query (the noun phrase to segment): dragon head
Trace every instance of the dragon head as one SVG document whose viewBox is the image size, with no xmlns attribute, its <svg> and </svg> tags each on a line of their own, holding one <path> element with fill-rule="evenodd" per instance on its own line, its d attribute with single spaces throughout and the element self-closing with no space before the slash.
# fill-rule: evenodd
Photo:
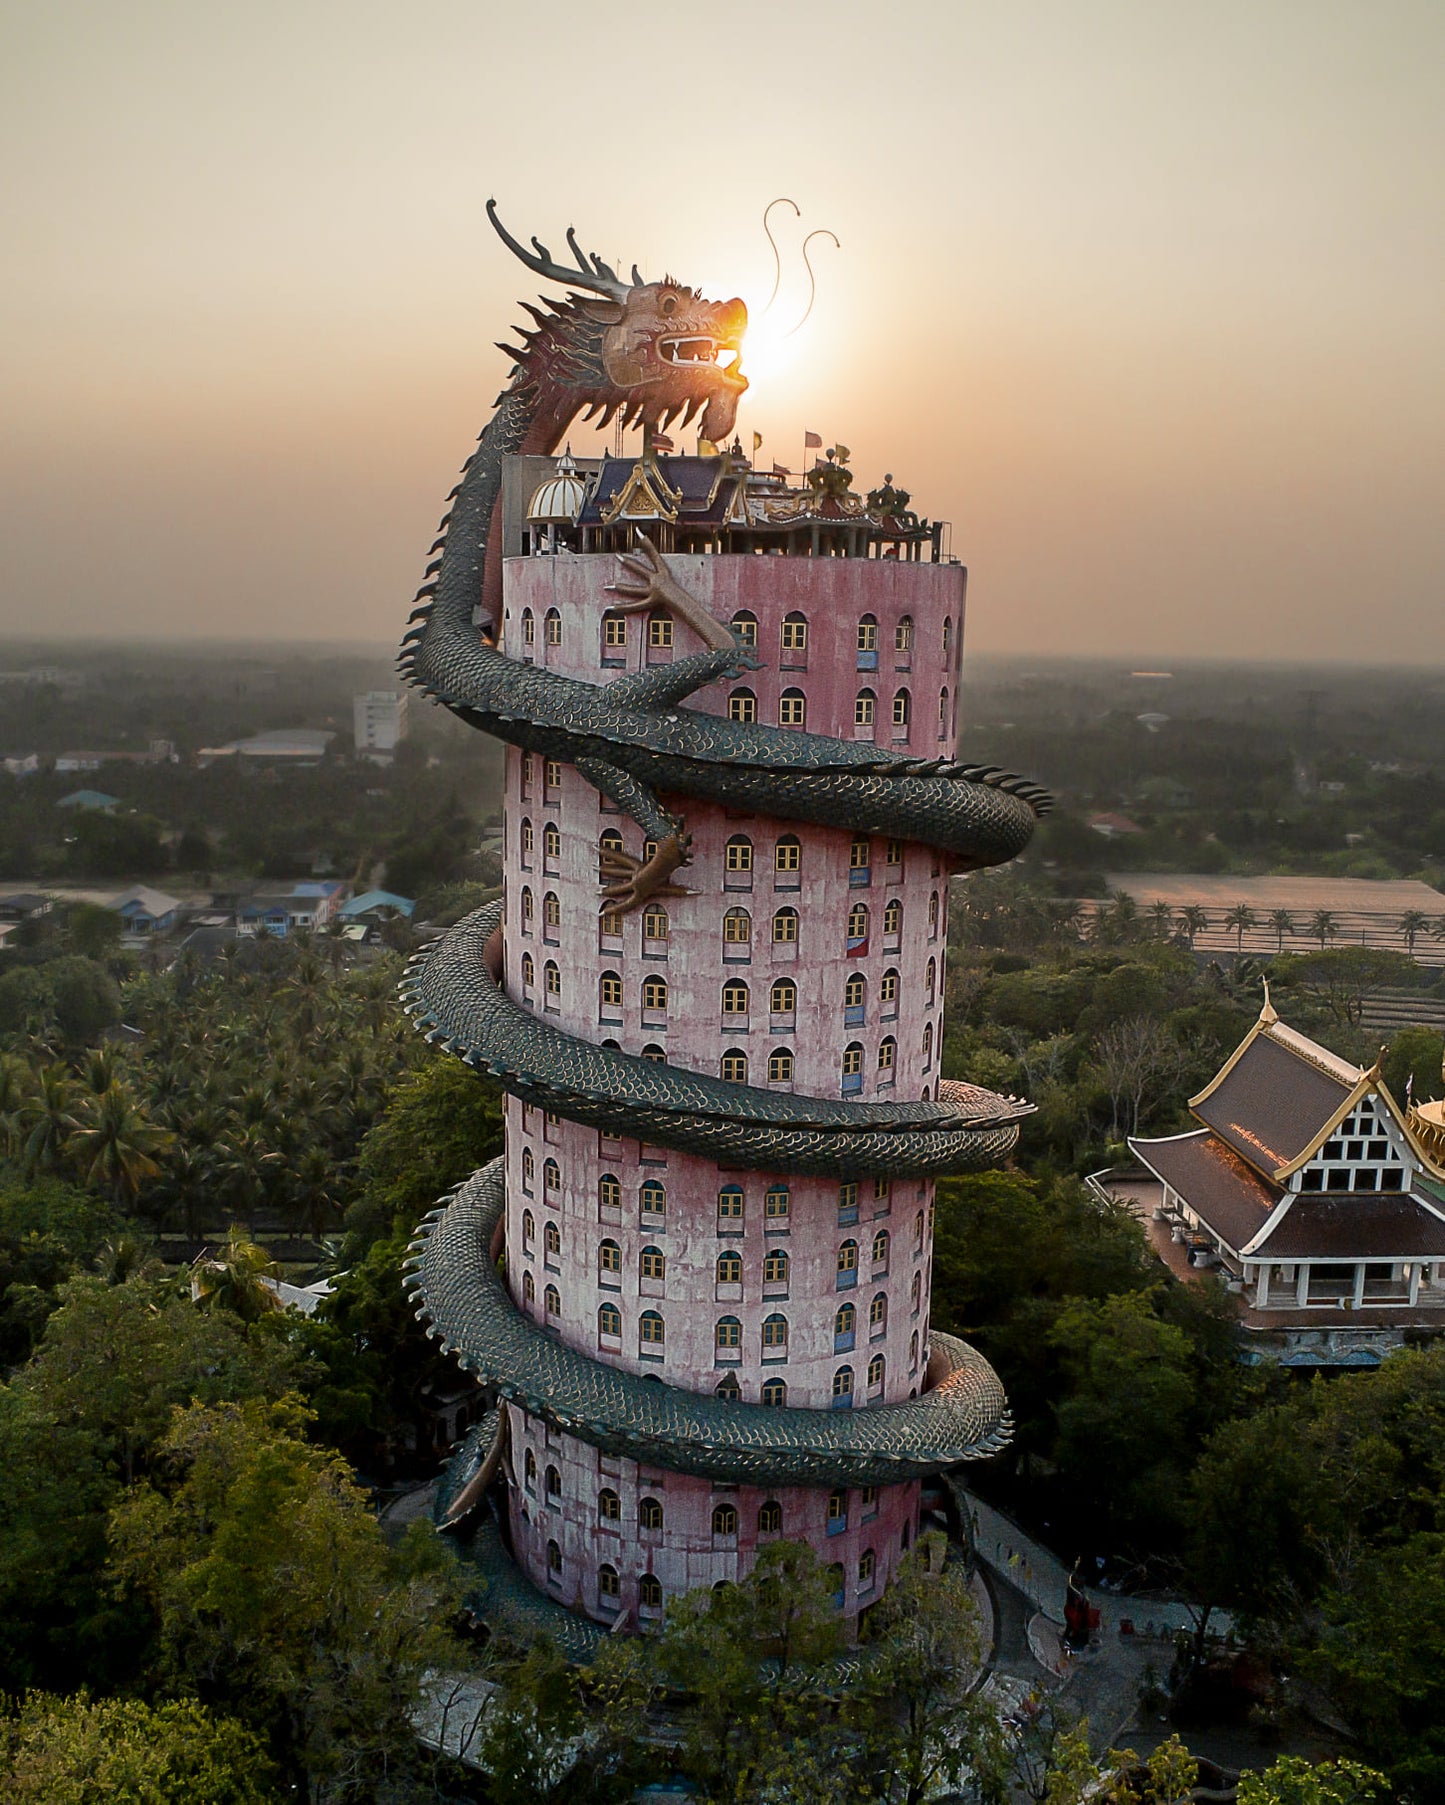
<svg viewBox="0 0 1445 1805">
<path fill-rule="evenodd" d="M 490 200 L 486 210 L 501 238 L 530 270 L 580 291 L 545 311 L 527 305 L 537 329 L 521 333 L 525 345 L 502 347 L 515 361 L 514 386 L 532 390 L 543 435 L 554 440 L 579 412 L 603 426 L 620 412 L 626 425 L 664 428 L 680 416 L 684 427 L 698 415 L 698 429 L 705 438 L 720 441 L 733 431 L 738 401 L 748 384 L 740 369 L 741 343 L 748 321 L 743 301 L 713 302 L 671 279 L 646 284 L 635 268 L 628 284 L 597 256 L 583 254 L 571 229 L 566 233 L 577 267 L 557 263 L 535 238 L 530 253 L 504 229 Z"/>
</svg>

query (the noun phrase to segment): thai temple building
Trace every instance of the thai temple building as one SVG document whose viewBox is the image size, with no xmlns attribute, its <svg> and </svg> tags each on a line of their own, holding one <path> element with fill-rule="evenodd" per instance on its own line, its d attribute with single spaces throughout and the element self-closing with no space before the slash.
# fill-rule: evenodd
<svg viewBox="0 0 1445 1805">
<path fill-rule="evenodd" d="M 420 1315 L 496 1401 L 448 1471 L 438 1516 L 466 1527 L 493 1582 L 487 1609 L 543 1616 L 568 1649 L 659 1621 L 670 1597 L 742 1576 L 769 1539 L 805 1540 L 827 1564 L 850 1622 L 880 1597 L 918 1533 L 924 1482 L 998 1448 L 1009 1432 L 1005 1394 L 981 1356 L 929 1323 L 935 1177 L 1005 1158 L 1027 1105 L 941 1076 L 949 876 L 1019 851 L 1047 800 L 1022 779 L 954 759 L 966 574 L 893 486 L 856 496 L 844 455 L 825 458 L 803 483 L 755 475 L 728 436 L 744 379 L 727 353 L 741 342 L 742 303 L 710 303 L 673 283 L 626 282 L 573 245 L 573 267 L 503 237 L 531 269 L 580 292 L 542 312 L 457 491 L 402 659 L 406 675 L 462 718 L 506 741 L 504 895 L 416 957 L 404 990 L 419 1029 L 506 1089 L 506 1152 L 438 1205 L 417 1235 L 410 1282 Z M 559 446 L 584 404 L 643 427 L 639 455 L 579 462 Z M 678 457 L 658 446 L 662 428 L 701 409 L 702 454 Z"/>
<path fill-rule="evenodd" d="M 1445 1103 L 1399 1104 L 1386 1087 L 1379 1066 L 1360 1069 L 1282 1022 L 1267 998 L 1259 1019 L 1210 1084 L 1190 1104 L 1200 1126 L 1181 1135 L 1130 1139 L 1130 1148 L 1159 1185 L 1154 1227 L 1169 1231 L 1169 1252 L 1219 1270 L 1238 1299 L 1249 1359 L 1272 1358 L 1297 1366 L 1368 1366 L 1416 1332 L 1445 1332 Z"/>
</svg>

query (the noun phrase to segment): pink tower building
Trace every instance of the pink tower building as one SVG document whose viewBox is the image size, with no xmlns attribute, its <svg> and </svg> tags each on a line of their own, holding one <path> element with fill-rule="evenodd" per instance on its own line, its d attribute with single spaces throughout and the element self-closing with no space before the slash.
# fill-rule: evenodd
<svg viewBox="0 0 1445 1805">
<path fill-rule="evenodd" d="M 490 482 L 474 512 L 504 536 L 503 488 L 536 473 L 526 549 L 568 554 L 499 558 L 491 602 L 479 572 L 493 569 L 490 544 L 470 562 L 470 617 L 426 657 L 447 581 L 425 611 L 412 673 L 459 714 L 506 737 L 504 896 L 418 958 L 406 993 L 424 1031 L 506 1086 L 506 1153 L 432 1213 L 417 1244 L 413 1290 L 436 1332 L 497 1392 L 498 1409 L 464 1451 L 443 1494 L 449 1521 L 493 1499 L 492 1553 L 578 1624 L 647 1626 L 677 1594 L 741 1577 L 769 1539 L 806 1540 L 828 1564 L 848 1618 L 868 1608 L 917 1534 L 922 1478 L 994 1448 L 1008 1430 L 1002 1389 L 974 1350 L 929 1330 L 934 1175 L 994 1161 L 1011 1145 L 1021 1105 L 940 1077 L 948 886 L 951 871 L 1011 856 L 1030 831 L 1039 795 L 996 771 L 954 760 L 965 577 L 890 485 L 863 504 L 834 467 L 800 491 L 758 483 L 735 455 L 605 461 L 592 472 L 538 470 L 537 442 L 513 431 Z M 615 558 L 644 516 L 663 554 Z"/>
</svg>

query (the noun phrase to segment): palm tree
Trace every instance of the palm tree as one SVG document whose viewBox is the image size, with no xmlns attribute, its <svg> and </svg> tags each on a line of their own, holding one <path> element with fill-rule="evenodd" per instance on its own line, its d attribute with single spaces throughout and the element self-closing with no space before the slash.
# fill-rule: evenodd
<svg viewBox="0 0 1445 1805">
<path fill-rule="evenodd" d="M 1149 911 L 1156 935 L 1161 940 L 1167 940 L 1170 936 L 1173 925 L 1173 909 L 1171 904 L 1163 899 L 1156 899 L 1150 906 Z"/>
<path fill-rule="evenodd" d="M 1277 953 L 1282 954 L 1284 938 L 1286 934 L 1293 934 L 1295 930 L 1293 918 L 1288 910 L 1278 909 L 1270 914 L 1269 925 L 1276 932 L 1277 942 Z"/>
<path fill-rule="evenodd" d="M 263 1278 L 276 1278 L 279 1270 L 265 1249 L 249 1239 L 240 1228 L 233 1227 L 219 1254 L 198 1256 L 191 1269 L 192 1299 L 203 1308 L 227 1308 L 247 1322 L 254 1322 L 262 1315 L 281 1307 L 280 1297 L 274 1289 L 262 1282 Z"/>
<path fill-rule="evenodd" d="M 1411 909 L 1404 912 L 1400 919 L 1400 928 L 1405 941 L 1408 954 L 1413 957 L 1415 943 L 1419 935 L 1429 927 L 1429 919 L 1422 910 Z"/>
<path fill-rule="evenodd" d="M 1334 936 L 1338 930 L 1337 922 L 1331 911 L 1322 909 L 1315 912 L 1311 920 L 1311 932 L 1319 940 L 1321 951 L 1326 950 L 1327 939 Z"/>
<path fill-rule="evenodd" d="M 59 1065 L 47 1065 L 41 1069 L 36 1089 L 21 1107 L 21 1125 L 25 1135 L 20 1149 L 22 1163 L 27 1174 L 56 1171 L 63 1164 L 67 1146 L 79 1123 L 73 1109 L 73 1089 L 68 1073 Z"/>
<path fill-rule="evenodd" d="M 1190 951 L 1194 949 L 1196 936 L 1206 930 L 1210 925 L 1208 913 L 1200 906 L 1192 904 L 1179 909 L 1180 924 L 1186 936 Z"/>
<path fill-rule="evenodd" d="M 1255 927 L 1255 918 L 1253 910 L 1246 903 L 1238 903 L 1225 916 L 1225 925 L 1235 931 L 1237 936 L 1237 953 L 1242 954 L 1242 942 L 1244 932 Z"/>
<path fill-rule="evenodd" d="M 119 1204 L 133 1202 L 144 1183 L 159 1176 L 161 1169 L 155 1155 L 169 1143 L 169 1133 L 144 1118 L 129 1090 L 115 1082 L 91 1102 L 83 1123 L 74 1130 L 68 1146 L 86 1183 L 106 1186 Z"/>
<path fill-rule="evenodd" d="M 25 1125 L 24 1110 L 33 1092 L 33 1081 L 29 1066 L 22 1059 L 0 1054 L 0 1154 L 11 1157 L 17 1153 L 24 1139 Z"/>
</svg>

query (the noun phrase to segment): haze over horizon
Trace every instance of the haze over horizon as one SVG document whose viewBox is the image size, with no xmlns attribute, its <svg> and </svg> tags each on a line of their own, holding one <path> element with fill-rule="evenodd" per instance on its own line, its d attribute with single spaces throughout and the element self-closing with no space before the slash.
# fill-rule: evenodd
<svg viewBox="0 0 1445 1805">
<path fill-rule="evenodd" d="M 805 428 L 849 445 L 861 488 L 892 471 L 925 514 L 951 519 L 953 551 L 970 565 L 970 649 L 994 654 L 1445 664 L 1441 175 L 1445 137 L 1437 96 L 1445 11 L 1425 2 L 1243 6 L 905 4 L 884 16 L 851 0 L 781 12 L 750 3 L 696 18 L 568 9 L 555 23 L 494 5 L 258 4 L 239 12 L 142 1 L 123 9 L 71 0 L 38 7 L 4 5 L 7 242 L 3 465 L 10 515 L 0 587 L 0 636 L 395 641 L 450 489 L 507 373 L 497 341 L 536 290 L 485 221 L 489 194 L 514 233 L 560 246 L 569 222 L 590 249 L 763 307 L 774 273 L 759 217 L 775 194 L 795 197 L 804 218 L 774 211 L 786 278 L 770 324 L 795 320 L 806 296 L 800 235 L 826 226 L 842 247 L 814 244 L 818 305 L 781 360 L 743 354 L 755 383 L 738 416 L 744 442 L 797 468 Z"/>
</svg>

